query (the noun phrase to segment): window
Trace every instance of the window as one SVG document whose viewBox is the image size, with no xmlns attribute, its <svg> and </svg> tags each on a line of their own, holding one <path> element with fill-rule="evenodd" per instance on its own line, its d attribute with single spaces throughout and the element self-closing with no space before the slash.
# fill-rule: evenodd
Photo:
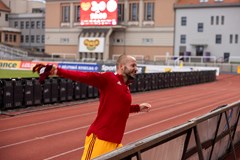
<svg viewBox="0 0 240 160">
<path fill-rule="evenodd" d="M 144 5 L 144 20 L 147 21 L 153 21 L 154 19 L 154 3 L 152 2 L 145 2 Z"/>
<path fill-rule="evenodd" d="M 224 16 L 221 16 L 221 24 L 224 25 L 224 20 L 225 20 Z"/>
<path fill-rule="evenodd" d="M 37 21 L 36 24 L 36 28 L 39 29 L 40 29 L 40 21 Z"/>
<path fill-rule="evenodd" d="M 33 35 L 31 35 L 31 43 L 34 43 L 35 41 L 35 36 Z"/>
<path fill-rule="evenodd" d="M 23 29 L 24 29 L 24 22 L 22 20 L 20 23 L 20 28 Z"/>
<path fill-rule="evenodd" d="M 198 32 L 203 32 L 204 26 L 204 24 L 202 23 L 198 23 Z"/>
<path fill-rule="evenodd" d="M 201 4 L 203 2 L 208 2 L 208 0 L 200 0 Z"/>
<path fill-rule="evenodd" d="M 222 35 L 218 34 L 217 33 L 215 41 L 217 45 L 218 44 L 221 44 L 222 42 Z"/>
<path fill-rule="evenodd" d="M 45 21 L 42 21 L 42 29 L 46 28 L 45 27 Z"/>
<path fill-rule="evenodd" d="M 230 34 L 230 40 L 229 41 L 231 45 L 233 42 L 233 36 L 234 35 Z"/>
<path fill-rule="evenodd" d="M 28 43 L 29 43 L 29 36 L 27 34 L 25 37 L 25 42 Z"/>
<path fill-rule="evenodd" d="M 32 13 L 45 13 L 45 9 L 43 8 L 33 8 L 32 11 Z"/>
<path fill-rule="evenodd" d="M 25 28 L 27 29 L 31 28 L 30 27 L 29 21 L 26 21 L 25 24 Z"/>
<path fill-rule="evenodd" d="M 9 37 L 9 41 L 12 42 L 13 38 L 12 34 L 10 34 Z"/>
<path fill-rule="evenodd" d="M 42 35 L 42 43 L 45 43 L 45 37 L 46 36 Z"/>
<path fill-rule="evenodd" d="M 21 35 L 20 42 L 23 43 L 24 41 L 24 37 L 25 36 Z"/>
<path fill-rule="evenodd" d="M 131 3 L 129 4 L 130 8 L 129 6 L 130 12 L 129 11 L 130 15 L 129 20 L 132 21 L 138 21 L 139 17 L 138 18 L 139 10 L 139 3 Z"/>
<path fill-rule="evenodd" d="M 214 16 L 211 16 L 211 25 L 214 25 Z"/>
<path fill-rule="evenodd" d="M 238 41 L 238 35 L 236 33 L 235 38 L 235 42 L 237 45 Z"/>
<path fill-rule="evenodd" d="M 153 42 L 153 38 L 143 38 L 142 41 L 143 44 L 152 44 Z"/>
<path fill-rule="evenodd" d="M 5 14 L 5 21 L 8 21 L 8 14 Z"/>
<path fill-rule="evenodd" d="M 5 34 L 5 42 L 8 42 L 8 34 Z"/>
<path fill-rule="evenodd" d="M 74 22 L 80 22 L 80 5 L 75 5 L 74 8 Z"/>
<path fill-rule="evenodd" d="M 70 22 L 70 6 L 62 6 L 62 22 Z"/>
<path fill-rule="evenodd" d="M 185 44 L 186 42 L 186 35 L 181 35 L 180 38 L 180 42 L 181 44 Z"/>
<path fill-rule="evenodd" d="M 187 17 L 181 17 L 181 26 L 186 26 L 187 24 Z"/>
<path fill-rule="evenodd" d="M 31 21 L 31 29 L 34 29 L 35 27 L 35 21 Z"/>
<path fill-rule="evenodd" d="M 40 43 L 40 35 L 36 35 L 36 43 Z"/>
<path fill-rule="evenodd" d="M 14 28 L 18 28 L 18 21 L 15 21 L 14 24 Z"/>
<path fill-rule="evenodd" d="M 216 16 L 216 25 L 220 24 L 219 23 L 219 16 Z"/>
<path fill-rule="evenodd" d="M 13 42 L 16 42 L 16 35 L 13 35 Z"/>
<path fill-rule="evenodd" d="M 118 22 L 123 22 L 124 20 L 124 4 L 123 3 L 119 3 L 118 6 Z"/>
</svg>

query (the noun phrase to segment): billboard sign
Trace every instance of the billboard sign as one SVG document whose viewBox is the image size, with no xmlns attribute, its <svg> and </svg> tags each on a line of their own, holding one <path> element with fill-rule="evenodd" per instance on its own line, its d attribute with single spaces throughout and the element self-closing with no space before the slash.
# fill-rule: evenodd
<svg viewBox="0 0 240 160">
<path fill-rule="evenodd" d="M 60 63 L 59 62 L 58 67 L 65 69 L 72 70 L 84 71 L 91 72 L 98 72 L 99 70 L 99 65 L 97 64 L 89 64 L 73 63 Z"/>
<path fill-rule="evenodd" d="M 85 26 L 106 26 L 117 25 L 117 12 L 118 0 L 81 0 L 80 3 L 80 25 Z"/>
<path fill-rule="evenodd" d="M 104 52 L 104 38 L 100 37 L 80 37 L 79 44 L 79 52 L 89 52 L 87 53 L 94 52 Z"/>
</svg>

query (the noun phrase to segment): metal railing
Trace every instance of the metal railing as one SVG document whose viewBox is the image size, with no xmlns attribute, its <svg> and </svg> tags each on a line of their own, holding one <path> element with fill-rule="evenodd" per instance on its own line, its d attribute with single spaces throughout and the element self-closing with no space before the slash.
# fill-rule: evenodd
<svg viewBox="0 0 240 160">
<path fill-rule="evenodd" d="M 0 49 L 1 57 L 3 56 L 11 58 L 12 57 L 17 57 L 15 56 L 20 57 L 26 57 L 28 56 L 28 52 L 17 48 L 11 47 L 1 44 L 0 45 Z"/>
<path fill-rule="evenodd" d="M 208 160 L 222 159 L 228 154 L 232 154 L 235 160 L 237 159 L 235 151 L 235 146 L 240 144 L 239 128 L 240 106 L 240 101 L 238 101 L 228 105 L 221 106 L 214 110 L 201 117 L 193 119 L 186 123 L 176 127 L 159 133 L 149 137 L 128 145 L 106 154 L 95 158 L 95 160 L 141 160 L 146 159 L 157 160 L 161 159 L 162 160 L 168 159 L 175 160 L 182 159 L 180 160 L 191 159 L 197 159 L 201 160 L 210 159 Z"/>
</svg>

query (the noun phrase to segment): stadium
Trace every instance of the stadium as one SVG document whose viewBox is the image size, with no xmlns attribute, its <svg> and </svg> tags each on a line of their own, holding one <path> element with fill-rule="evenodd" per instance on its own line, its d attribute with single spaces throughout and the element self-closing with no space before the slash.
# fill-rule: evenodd
<svg viewBox="0 0 240 160">
<path fill-rule="evenodd" d="M 32 73 L 33 67 L 40 63 L 44 65 L 51 65 L 66 70 L 94 73 L 117 72 L 116 62 L 121 55 L 129 55 L 135 59 L 137 64 L 137 72 L 135 80 L 128 86 L 132 94 L 132 104 L 139 104 L 146 101 L 152 105 L 150 112 L 146 113 L 134 113 L 129 115 L 122 142 L 124 146 L 95 158 L 100 160 L 111 159 L 153 160 L 204 159 L 239 159 L 239 145 L 240 141 L 239 124 L 239 84 L 240 64 L 239 27 L 240 1 L 236 0 L 172 0 L 168 1 L 160 0 L 147 1 L 143 0 L 101 0 L 91 1 L 87 0 L 75 1 L 56 0 L 36 1 L 21 0 L 16 1 L 2 0 L 0 4 L 0 101 L 0 122 L 0 159 L 12 160 L 19 159 L 47 160 L 58 159 L 70 160 L 80 159 L 83 153 L 85 137 L 89 127 L 97 115 L 99 100 L 101 94 L 97 88 L 79 81 L 52 76 L 45 79 L 43 84 L 39 80 L 39 73 Z"/>
</svg>

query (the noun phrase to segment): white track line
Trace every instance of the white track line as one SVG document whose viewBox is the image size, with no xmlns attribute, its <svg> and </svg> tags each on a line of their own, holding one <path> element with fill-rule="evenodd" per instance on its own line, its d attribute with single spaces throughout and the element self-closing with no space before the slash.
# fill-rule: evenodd
<svg viewBox="0 0 240 160">
<path fill-rule="evenodd" d="M 38 140 L 40 139 L 44 139 L 50 137 L 75 131 L 80 129 L 84 129 L 90 126 L 91 125 L 88 125 L 84 126 L 68 130 L 62 131 L 63 132 L 58 132 L 51 134 L 27 140 L 3 146 L 0 146 L 0 149 L 5 148 L 22 144 Z M 45 124 L 46 123 L 58 121 L 64 119 L 73 118 L 71 117 L 76 117 L 78 116 L 74 116 L 70 117 L 67 117 L 55 120 L 43 122 L 41 123 L 37 123 L 29 125 L 13 128 L 11 130 L 15 129 L 24 128 L 41 124 Z M 185 113 L 178 116 L 173 117 L 168 119 L 167 120 L 170 120 L 175 118 L 180 117 L 189 113 L 191 113 L 202 109 L 207 108 L 213 105 L 224 101 L 219 101 L 216 103 L 214 103 L 205 107 L 202 107 L 192 111 L 188 112 Z M 194 101 L 194 99 L 192 99 L 189 101 L 181 102 L 170 105 L 165 106 L 160 108 L 156 108 L 152 110 L 154 111 L 159 110 L 167 108 L 174 106 L 183 104 L 188 103 L 192 101 Z M 166 120 L 165 120 L 150 124 L 152 125 L 147 125 L 147 127 L 151 127 L 150 126 L 165 122 Z M 124 134 L 128 134 L 128 132 L 133 132 L 146 128 L 146 126 L 142 128 L 141 126 L 140 128 L 130 131 L 129 131 Z M 144 113 L 139 113 L 141 114 L 135 114 L 130 116 L 130 117 L 137 116 Z M 227 100 L 232 99 L 236 99 L 232 97 Z M 7 129 L 5 130 L 9 130 L 11 129 Z M 235 96 L 238 97 L 240 96 Z M 196 99 L 198 99 L 197 97 Z M 87 113 L 86 115 L 88 115 Z"/>
<path fill-rule="evenodd" d="M 2 132 L 11 131 L 13 130 L 25 128 L 34 126 L 41 125 L 54 122 L 60 121 L 68 119 L 70 119 L 83 116 L 95 114 L 98 112 L 89 112 L 91 113 L 87 113 L 79 115 L 72 116 L 56 119 L 47 121 L 35 123 L 27 125 L 25 125 L 17 127 L 10 128 L 2 130 L 0 130 L 0 134 Z"/>
<path fill-rule="evenodd" d="M 213 103 L 210 105 L 203 107 L 187 112 L 184 113 L 170 118 L 156 122 L 157 123 L 153 123 L 149 125 L 144 125 L 146 126 L 142 127 L 128 131 L 123 134 L 125 135 L 130 134 L 137 131 L 145 129 L 149 127 L 153 127 L 152 126 L 167 122 L 168 121 L 172 120 L 176 118 L 183 117 L 181 116 L 187 115 L 191 113 L 193 113 L 203 109 L 208 108 L 219 103 L 220 102 L 225 102 L 224 99 L 223 101 L 219 101 L 215 103 Z M 78 148 L 73 150 L 70 150 L 66 152 L 61 153 L 51 157 L 49 157 L 43 160 L 50 160 L 60 157 L 69 153 L 71 153 L 78 150 L 83 149 L 83 147 Z M 230 98 L 227 100 L 231 99 L 235 99 L 235 97 L 234 98 Z M 240 96 L 235 96 L 238 97 Z"/>
<path fill-rule="evenodd" d="M 1 146 L 0 145 L 0 149 L 2 149 L 18 145 L 30 142 L 39 140 L 43 140 L 43 139 L 59 135 L 67 133 L 76 131 L 82 129 L 84 129 L 90 127 L 90 125 L 86 125 L 88 126 L 84 126 L 68 130 L 62 131 L 63 132 L 58 132 L 51 134 L 46 135 L 44 136 L 38 137 L 31 139 L 15 143 L 7 145 Z"/>
</svg>

